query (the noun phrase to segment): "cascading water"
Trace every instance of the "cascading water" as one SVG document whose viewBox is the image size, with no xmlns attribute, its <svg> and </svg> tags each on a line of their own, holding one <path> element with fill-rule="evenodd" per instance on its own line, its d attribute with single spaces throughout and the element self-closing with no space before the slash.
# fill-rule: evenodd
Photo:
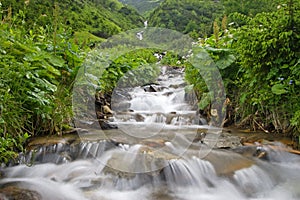
<svg viewBox="0 0 300 200">
<path fill-rule="evenodd" d="M 192 127 L 198 117 L 195 109 L 185 101 L 185 83 L 182 78 L 183 74 L 183 69 L 176 69 L 169 67 L 161 67 L 161 74 L 156 83 L 148 84 L 132 88 L 127 86 L 117 87 L 114 91 L 112 98 L 112 107 L 115 112 L 113 123 L 116 123 L 121 130 L 130 135 L 137 137 L 144 137 L 148 138 L 157 134 L 161 131 L 169 129 L 187 126 Z M 125 107 L 119 106 L 122 105 L 128 105 Z M 144 132 L 145 136 L 141 136 Z"/>
<path fill-rule="evenodd" d="M 137 200 L 141 199 L 174 200 L 221 200 L 225 199 L 242 200 L 265 200 L 300 199 L 300 173 L 300 156 L 281 151 L 272 149 L 265 146 L 260 149 L 265 151 L 268 156 L 263 159 L 244 155 L 231 150 L 214 149 L 205 154 L 201 153 L 208 141 L 204 138 L 194 141 L 198 135 L 197 131 L 211 127 L 198 125 L 197 114 L 192 105 L 187 104 L 184 100 L 185 93 L 184 88 L 185 84 L 182 78 L 182 69 L 174 69 L 163 67 L 162 72 L 155 84 L 149 84 L 127 90 L 116 91 L 115 95 L 119 95 L 113 106 L 115 113 L 111 120 L 120 129 L 110 130 L 90 130 L 76 138 L 67 138 L 52 145 L 39 147 L 22 156 L 19 165 L 1 168 L 0 191 L 0 199 L 34 199 L 55 200 L 60 199 L 67 200 L 124 199 Z"/>
</svg>

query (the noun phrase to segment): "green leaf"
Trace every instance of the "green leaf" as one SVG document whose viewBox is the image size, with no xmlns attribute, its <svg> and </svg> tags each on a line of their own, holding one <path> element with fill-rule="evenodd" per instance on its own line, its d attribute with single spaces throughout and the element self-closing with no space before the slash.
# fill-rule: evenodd
<svg viewBox="0 0 300 200">
<path fill-rule="evenodd" d="M 22 52 L 29 53 L 33 53 L 36 51 L 33 49 L 29 48 L 29 46 L 25 44 L 23 44 L 19 42 L 15 42 L 14 46 L 18 49 L 21 50 L 22 50 Z"/>
<path fill-rule="evenodd" d="M 63 59 L 57 56 L 52 55 L 48 55 L 47 58 L 48 62 L 53 65 L 57 67 L 61 67 L 60 68 L 64 66 L 65 62 Z"/>
<path fill-rule="evenodd" d="M 284 85 L 280 84 L 275 84 L 277 85 L 273 85 L 271 89 L 274 94 L 279 95 L 287 93 L 287 91 L 284 87 Z"/>
<path fill-rule="evenodd" d="M 218 59 L 220 60 L 216 61 L 216 65 L 217 65 L 219 69 L 224 69 L 231 65 L 236 59 L 234 55 L 230 54 L 227 55 L 220 58 L 222 59 Z"/>
<path fill-rule="evenodd" d="M 60 76 L 61 75 L 60 71 L 45 61 L 42 61 L 41 63 L 43 67 L 44 68 L 49 72 L 55 75 Z"/>
<path fill-rule="evenodd" d="M 289 68 L 289 65 L 287 64 L 285 64 L 280 68 L 284 69 Z"/>
<path fill-rule="evenodd" d="M 233 51 L 231 49 L 221 48 L 206 47 L 205 48 L 206 50 L 212 52 L 228 52 Z"/>
<path fill-rule="evenodd" d="M 27 53 L 27 55 L 26 53 L 23 59 L 26 61 L 31 62 L 38 61 L 42 61 L 44 59 L 42 54 L 31 53 Z"/>
<path fill-rule="evenodd" d="M 201 100 L 198 104 L 199 109 L 205 109 L 210 103 L 211 102 L 210 93 L 203 93 Z"/>
<path fill-rule="evenodd" d="M 240 103 L 243 104 L 244 104 L 247 98 L 247 93 L 243 93 L 240 98 Z"/>
<path fill-rule="evenodd" d="M 0 124 L 4 124 L 5 122 L 5 121 L 1 116 L 0 118 Z"/>
</svg>

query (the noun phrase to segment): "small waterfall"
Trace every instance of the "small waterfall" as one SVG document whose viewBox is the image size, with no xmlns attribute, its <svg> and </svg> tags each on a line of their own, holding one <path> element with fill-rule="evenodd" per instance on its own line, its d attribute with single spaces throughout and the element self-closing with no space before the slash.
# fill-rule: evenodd
<svg viewBox="0 0 300 200">
<path fill-rule="evenodd" d="M 206 188 L 211 184 L 210 180 L 215 178 L 216 174 L 214 170 L 214 167 L 207 161 L 202 160 L 195 157 L 191 158 L 193 159 L 185 160 L 186 159 L 178 160 L 171 160 L 169 165 L 164 169 L 164 173 L 168 184 L 170 188 L 175 188 L 179 186 L 188 187 L 193 186 L 201 188 Z"/>
<path fill-rule="evenodd" d="M 9 167 L 0 168 L 0 199 L 14 199 L 8 195 L 17 195 L 26 193 L 34 199 L 50 200 L 54 199 L 73 200 L 115 199 L 134 200 L 144 199 L 149 200 L 222 200 L 226 199 L 239 200 L 279 200 L 286 199 L 293 200 L 300 199 L 300 192 L 299 188 L 300 180 L 300 157 L 280 150 L 281 144 L 274 148 L 263 146 L 258 150 L 265 152 L 266 156 L 262 159 L 237 153 L 231 150 L 217 149 L 212 148 L 211 143 L 218 139 L 219 128 L 199 124 L 201 120 L 193 106 L 185 101 L 185 84 L 183 80 L 183 70 L 163 67 L 161 73 L 156 82 L 132 88 L 120 88 L 115 91 L 115 99 L 113 99 L 114 115 L 111 121 L 118 125 L 119 129 L 107 130 L 89 130 L 77 137 L 68 137 L 47 143 L 42 140 L 41 145 L 35 144 L 30 151 L 20 157 L 19 162 Z"/>
<path fill-rule="evenodd" d="M 143 81 L 140 86 L 131 87 L 131 83 L 126 84 L 126 81 L 131 81 L 127 79 L 120 80 L 112 95 L 112 109 L 114 113 L 111 123 L 117 126 L 123 135 L 134 137 L 136 140 L 155 139 L 164 137 L 171 138 L 175 138 L 182 137 L 173 130 L 176 129 L 185 127 L 191 130 L 190 138 L 197 134 L 197 129 L 202 127 L 197 123 L 199 117 L 195 108 L 187 102 L 185 100 L 185 88 L 186 84 L 183 79 L 184 68 L 175 68 L 163 66 L 157 80 L 149 83 Z"/>
<path fill-rule="evenodd" d="M 12 185 L 29 190 L 37 191 L 44 199 L 113 199 L 168 199 L 194 199 L 221 200 L 225 198 L 247 200 L 276 200 L 287 199 L 295 200 L 300 198 L 300 192 L 298 186 L 300 182 L 300 176 L 298 172 L 300 168 L 300 161 L 299 157 L 288 154 L 290 159 L 282 161 L 268 161 L 244 158 L 239 154 L 228 151 L 213 150 L 207 157 L 199 158 L 196 150 L 188 150 L 186 155 L 182 157 L 173 157 L 165 151 L 159 152 L 140 144 L 133 145 L 121 144 L 115 144 L 116 148 L 106 149 L 104 140 L 98 146 L 91 142 L 79 145 L 76 152 L 82 157 L 68 162 L 59 164 L 51 163 L 42 163 L 29 166 L 23 164 L 2 169 L 3 176 L 0 182 L 0 190 Z M 86 153 L 89 149 L 95 156 L 90 156 Z M 247 162 L 254 163 L 247 167 L 243 165 Z M 229 171 L 225 168 L 236 166 Z M 174 144 L 167 142 L 166 147 Z"/>
</svg>

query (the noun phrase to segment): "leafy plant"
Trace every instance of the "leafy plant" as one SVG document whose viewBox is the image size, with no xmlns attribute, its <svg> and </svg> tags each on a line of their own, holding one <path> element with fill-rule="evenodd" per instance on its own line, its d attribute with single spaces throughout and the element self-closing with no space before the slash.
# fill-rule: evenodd
<svg viewBox="0 0 300 200">
<path fill-rule="evenodd" d="M 275 12 L 263 13 L 258 14 L 247 22 L 248 23 L 237 30 L 237 41 L 234 46 L 237 52 L 241 67 L 239 73 L 238 82 L 240 90 L 240 95 L 239 99 L 240 111 L 243 117 L 256 113 L 256 122 L 261 124 L 264 129 L 274 129 L 279 132 L 290 133 L 292 128 L 299 125 L 297 115 L 299 107 L 299 103 L 297 99 L 299 95 L 299 83 L 294 80 L 299 80 L 299 33 L 300 21 L 299 2 L 289 1 L 285 1 L 285 4 L 280 4 Z"/>
<path fill-rule="evenodd" d="M 111 93 L 114 88 L 117 84 L 120 79 L 125 75 L 127 76 L 127 79 L 131 77 L 133 79 L 129 82 L 137 84 L 141 81 L 145 81 L 150 80 L 157 74 L 157 69 L 154 65 L 150 65 L 156 63 L 157 59 L 154 55 L 155 50 L 149 49 L 142 49 L 133 51 L 121 56 L 113 61 L 105 70 L 102 75 L 100 79 L 100 87 L 103 92 Z M 122 81 L 126 80 L 125 76 Z M 140 77 L 136 75 L 141 75 Z"/>
<path fill-rule="evenodd" d="M 195 91 L 198 97 L 199 101 L 199 106 L 200 110 L 204 110 L 211 105 L 211 96 L 216 95 L 212 93 L 213 89 L 211 87 L 209 91 L 207 84 L 209 82 L 214 82 L 214 74 L 209 72 L 212 65 L 217 67 L 223 78 L 224 83 L 226 91 L 230 98 L 233 98 L 233 92 L 236 88 L 234 84 L 235 77 L 239 67 L 235 63 L 236 59 L 234 51 L 230 48 L 234 39 L 233 37 L 233 33 L 226 29 L 227 25 L 226 24 L 222 25 L 224 30 L 220 31 L 219 26 L 216 21 L 215 25 L 214 34 L 209 37 L 199 39 L 197 46 L 203 50 L 208 57 L 206 58 L 202 58 L 202 66 L 197 68 L 192 65 L 186 65 L 185 78 L 189 84 L 193 85 Z M 227 23 L 224 20 L 223 23 Z M 203 71 L 207 71 L 206 73 Z M 216 85 L 219 83 L 215 83 Z"/>
<path fill-rule="evenodd" d="M 22 150 L 23 141 L 22 138 L 28 138 L 27 136 L 50 134 L 60 134 L 65 124 L 69 124 L 72 116 L 71 103 L 71 92 L 73 81 L 85 55 L 73 41 L 69 31 L 65 29 L 58 24 L 55 30 L 49 25 L 38 27 L 32 27 L 32 29 L 26 29 L 23 12 L 21 11 L 9 20 L 4 20 L 0 25 L 0 38 L 1 42 L 0 47 L 0 96 L 1 100 L 0 105 L 0 132 L 2 152 L 0 153 L 1 161 L 7 161 L 8 158 L 15 156 L 14 151 Z"/>
<path fill-rule="evenodd" d="M 0 137 L 0 145 L 1 143 L 0 152 L 0 163 L 7 163 L 12 160 L 16 159 L 18 155 L 18 152 L 24 152 L 25 150 L 23 146 L 25 142 L 29 137 L 29 136 L 26 132 L 25 134 L 21 136 L 21 135 L 11 137 L 13 136 L 9 134 L 8 134 L 4 136 Z"/>
</svg>

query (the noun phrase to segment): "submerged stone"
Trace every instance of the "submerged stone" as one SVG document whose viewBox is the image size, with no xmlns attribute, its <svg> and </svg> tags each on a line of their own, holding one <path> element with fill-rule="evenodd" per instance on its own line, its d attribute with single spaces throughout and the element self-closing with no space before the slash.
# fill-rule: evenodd
<svg viewBox="0 0 300 200">
<path fill-rule="evenodd" d="M 5 186 L 2 188 L 0 188 L 0 199 L 3 200 L 42 200 L 42 196 L 37 192 L 32 190 L 26 189 L 16 186 Z"/>
</svg>

